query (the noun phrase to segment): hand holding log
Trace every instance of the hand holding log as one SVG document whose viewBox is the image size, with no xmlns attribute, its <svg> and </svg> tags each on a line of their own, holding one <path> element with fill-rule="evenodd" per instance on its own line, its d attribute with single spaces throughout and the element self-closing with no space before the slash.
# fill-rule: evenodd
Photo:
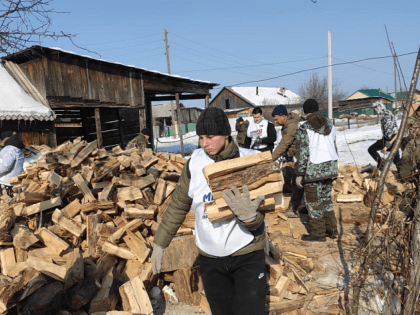
<svg viewBox="0 0 420 315">
<path fill-rule="evenodd" d="M 240 221 L 245 222 L 251 222 L 255 220 L 258 208 L 260 204 L 265 198 L 265 196 L 258 196 L 255 200 L 251 201 L 249 190 L 247 185 L 242 185 L 243 195 L 240 192 L 238 188 L 234 186 L 230 189 L 226 189 L 223 195 L 223 197 L 227 204 Z"/>
</svg>

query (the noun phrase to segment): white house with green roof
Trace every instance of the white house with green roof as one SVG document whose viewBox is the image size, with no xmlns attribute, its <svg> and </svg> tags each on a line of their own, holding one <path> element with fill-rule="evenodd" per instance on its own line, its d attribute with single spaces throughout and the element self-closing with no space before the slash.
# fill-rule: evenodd
<svg viewBox="0 0 420 315">
<path fill-rule="evenodd" d="M 375 101 L 381 100 L 385 105 L 389 109 L 393 109 L 395 98 L 390 94 L 386 93 L 379 89 L 366 89 L 362 90 L 358 90 L 353 93 L 344 100 L 339 101 L 339 110 L 342 111 L 356 112 L 359 114 L 372 114 L 371 106 Z"/>
</svg>

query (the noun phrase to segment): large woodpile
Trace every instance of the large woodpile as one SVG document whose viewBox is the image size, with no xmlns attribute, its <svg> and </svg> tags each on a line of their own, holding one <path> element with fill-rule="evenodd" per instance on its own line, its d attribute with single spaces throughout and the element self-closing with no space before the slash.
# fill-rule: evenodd
<svg viewBox="0 0 420 315">
<path fill-rule="evenodd" d="M 24 173 L 12 180 L 13 196 L 3 195 L 0 199 L 0 233 L 2 250 L 0 254 L 1 271 L 0 282 L 0 313 L 5 314 L 12 311 L 22 314 L 154 314 L 148 294 L 154 285 L 163 288 L 165 299 L 170 300 L 172 288 L 179 301 L 199 307 L 207 314 L 211 314 L 203 289 L 196 260 L 198 252 L 194 242 L 194 212 L 190 212 L 170 245 L 165 251 L 160 277 L 152 275 L 150 256 L 153 249 L 153 238 L 159 223 L 168 205 L 186 160 L 182 156 L 171 153 L 146 151 L 140 154 L 137 149 L 123 150 L 117 146 L 109 152 L 98 148 L 96 141 L 89 143 L 77 139 L 72 142 L 68 141 L 53 149 L 45 148 L 46 152 L 40 159 L 28 167 Z M 261 168 L 264 180 L 256 178 L 248 184 L 256 191 L 263 186 L 267 188 L 257 192 L 267 195 L 266 203 L 262 208 L 266 213 L 267 232 L 271 239 L 269 243 L 270 253 L 266 258 L 269 271 L 269 290 L 267 294 L 267 308 L 271 314 L 309 314 L 321 309 L 328 309 L 329 314 L 340 314 L 339 303 L 341 292 L 307 281 L 306 276 L 315 266 L 305 251 L 294 247 L 282 246 L 281 236 L 287 232 L 281 223 L 288 219 L 281 214 L 287 207 L 288 197 L 274 198 L 274 194 L 281 194 L 281 177 L 277 174 Z M 216 210 L 231 211 L 222 204 Z M 215 201 L 221 201 L 219 194 L 215 193 Z M 276 185 L 271 191 L 264 185 Z"/>
</svg>

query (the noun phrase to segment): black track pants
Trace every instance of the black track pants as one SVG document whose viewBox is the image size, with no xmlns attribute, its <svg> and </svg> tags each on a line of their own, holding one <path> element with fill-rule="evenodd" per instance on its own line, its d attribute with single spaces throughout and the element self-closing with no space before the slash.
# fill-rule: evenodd
<svg viewBox="0 0 420 315">
<path fill-rule="evenodd" d="M 267 282 L 267 270 L 265 262 L 265 255 L 263 250 L 259 250 L 245 255 L 221 258 L 211 258 L 200 255 L 200 271 L 203 282 L 205 293 L 213 315 L 265 315 L 265 302 Z"/>
</svg>

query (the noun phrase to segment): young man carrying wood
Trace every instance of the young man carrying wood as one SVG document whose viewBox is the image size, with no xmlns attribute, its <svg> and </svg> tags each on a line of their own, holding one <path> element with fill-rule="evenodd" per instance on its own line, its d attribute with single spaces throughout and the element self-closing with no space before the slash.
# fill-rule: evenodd
<svg viewBox="0 0 420 315">
<path fill-rule="evenodd" d="M 302 235 L 301 240 L 308 241 L 326 242 L 326 236 L 333 238 L 337 238 L 337 223 L 333 207 L 331 196 L 333 178 L 337 177 L 338 173 L 338 156 L 336 144 L 336 131 L 334 126 L 330 120 L 320 114 L 317 101 L 313 99 L 307 99 L 303 105 L 303 110 L 307 120 L 299 128 L 296 134 L 296 143 L 297 147 L 296 152 L 297 163 L 295 164 L 296 184 L 299 188 L 304 188 L 305 192 L 305 200 L 309 215 L 310 223 L 310 231 L 309 235 Z"/>
<path fill-rule="evenodd" d="M 272 151 L 274 147 L 274 142 L 276 141 L 277 137 L 276 131 L 273 123 L 264 118 L 262 114 L 262 109 L 259 107 L 257 107 L 252 110 L 253 120 L 248 127 L 244 145 L 244 148 L 249 148 L 258 150 L 262 152 L 267 151 Z"/>
<path fill-rule="evenodd" d="M 283 105 L 277 105 L 274 109 L 272 113 L 273 120 L 276 125 L 282 126 L 281 133 L 282 137 L 281 140 L 275 149 L 272 155 L 273 161 L 273 168 L 275 168 L 278 163 L 278 159 L 283 156 L 288 161 L 293 161 L 293 157 L 295 154 L 296 147 L 295 142 L 295 138 L 296 132 L 299 126 L 300 116 L 294 112 L 288 113 L 287 108 Z M 292 195 L 289 207 L 284 214 L 287 218 L 299 218 L 299 209 L 303 196 L 304 190 L 296 186 L 296 175 L 294 174 L 292 178 Z"/>
<path fill-rule="evenodd" d="M 256 211 L 265 196 L 260 196 L 251 202 L 247 185 L 242 186 L 243 194 L 235 187 L 226 190 L 223 197 L 230 208 L 235 214 L 235 218 L 229 219 L 213 224 L 208 220 L 206 209 L 207 204 L 213 201 L 213 196 L 202 171 L 205 166 L 220 161 L 249 155 L 259 152 L 254 150 L 238 148 L 231 136 L 231 129 L 226 115 L 221 109 L 214 107 L 209 107 L 202 112 L 197 121 L 196 131 L 199 136 L 201 148 L 194 151 L 190 159 L 185 165 L 171 201 L 156 232 L 152 257 L 152 267 L 155 274 L 161 272 L 162 260 L 164 250 L 169 244 L 189 211 L 191 206 L 195 212 L 195 241 L 200 253 L 199 258 L 200 271 L 206 296 L 213 315 L 225 315 L 229 314 L 246 315 L 261 315 L 266 314 L 264 308 L 267 282 L 264 247 L 265 243 L 265 227 L 263 214 Z"/>
</svg>

